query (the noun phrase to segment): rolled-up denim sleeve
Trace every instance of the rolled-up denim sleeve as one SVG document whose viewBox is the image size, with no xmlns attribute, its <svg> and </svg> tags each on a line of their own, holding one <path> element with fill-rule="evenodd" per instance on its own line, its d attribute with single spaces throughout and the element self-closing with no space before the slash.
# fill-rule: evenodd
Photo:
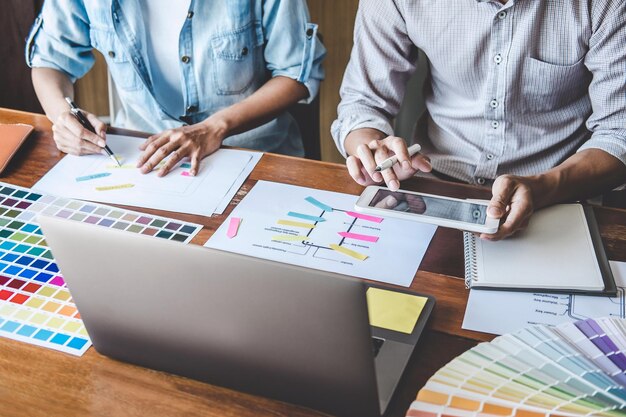
<svg viewBox="0 0 626 417">
<path fill-rule="evenodd" d="M 610 2 L 614 7 L 607 7 L 593 16 L 598 23 L 590 39 L 588 52 L 585 59 L 585 64 L 593 74 L 593 79 L 589 87 L 589 94 L 593 111 L 587 122 L 587 127 L 592 133 L 591 138 L 580 147 L 578 151 L 595 148 L 602 150 L 617 158 L 626 165 L 626 13 L 626 2 Z"/>
<path fill-rule="evenodd" d="M 90 40 L 89 23 L 86 11 L 82 1 L 46 0 L 41 12 L 35 21 L 27 40 L 25 54 L 27 65 L 32 68 L 50 68 L 58 70 L 68 75 L 72 82 L 85 75 L 94 64 L 94 58 Z"/>
<path fill-rule="evenodd" d="M 291 0 L 287 1 L 275 0 L 265 0 L 263 7 L 263 26 L 266 39 L 264 56 L 267 68 L 273 77 L 282 76 L 291 78 L 305 85 L 310 93 L 306 103 L 311 101 L 318 95 L 320 83 L 324 77 L 322 62 L 327 52 L 317 36 L 318 26 L 310 21 L 308 8 L 304 0 Z"/>
<path fill-rule="evenodd" d="M 341 101 L 338 107 L 338 119 L 331 125 L 331 133 L 338 149 L 343 155 L 347 156 L 344 144 L 346 137 L 351 131 L 362 128 L 373 128 L 381 131 L 388 135 L 394 134 L 391 122 L 398 112 L 403 99 L 407 81 L 416 69 L 417 49 L 408 36 L 405 22 L 401 10 L 394 0 L 361 0 L 357 12 L 354 35 L 354 44 L 348 66 L 346 70 L 340 91 Z"/>
</svg>

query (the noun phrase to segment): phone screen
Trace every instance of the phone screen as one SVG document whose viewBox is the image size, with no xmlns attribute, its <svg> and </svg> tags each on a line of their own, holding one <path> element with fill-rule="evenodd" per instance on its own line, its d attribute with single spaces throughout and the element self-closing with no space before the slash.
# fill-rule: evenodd
<svg viewBox="0 0 626 417">
<path fill-rule="evenodd" d="M 369 206 L 379 208 L 416 214 L 482 225 L 486 223 L 486 206 L 479 204 L 467 202 L 461 202 L 445 199 L 433 197 L 400 192 L 396 192 L 380 189 L 369 204 Z"/>
</svg>

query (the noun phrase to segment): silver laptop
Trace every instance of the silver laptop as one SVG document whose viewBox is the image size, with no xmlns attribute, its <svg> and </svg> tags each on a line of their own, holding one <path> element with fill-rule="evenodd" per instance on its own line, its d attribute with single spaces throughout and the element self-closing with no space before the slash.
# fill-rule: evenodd
<svg viewBox="0 0 626 417">
<path fill-rule="evenodd" d="M 40 216 L 38 220 L 79 311 L 95 348 L 101 354 L 123 361 L 305 406 L 339 416 L 379 416 L 384 413 L 434 304 L 434 299 L 429 299 L 411 335 L 369 326 L 364 282 L 344 276 L 275 262 L 57 218 Z"/>
</svg>

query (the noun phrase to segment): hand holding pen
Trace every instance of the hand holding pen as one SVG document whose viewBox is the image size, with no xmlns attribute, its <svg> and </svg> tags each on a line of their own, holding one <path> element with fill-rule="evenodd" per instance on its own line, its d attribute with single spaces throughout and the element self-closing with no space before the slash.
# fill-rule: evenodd
<svg viewBox="0 0 626 417">
<path fill-rule="evenodd" d="M 64 98 L 70 106 L 70 111 L 62 113 L 54 122 L 53 129 L 54 135 L 54 139 L 59 150 L 74 155 L 82 155 L 100 153 L 104 150 L 118 166 L 119 163 L 108 146 L 107 147 L 104 138 L 105 125 L 94 116 L 79 110 L 69 97 Z"/>
<path fill-rule="evenodd" d="M 356 182 L 363 186 L 385 183 L 390 190 L 395 191 L 399 189 L 401 181 L 414 176 L 417 171 L 429 172 L 432 168 L 428 157 L 419 153 L 421 147 L 417 144 L 407 147 L 405 140 L 399 137 L 391 136 L 381 139 L 375 138 L 382 132 L 372 129 L 363 128 L 355 130 L 349 134 L 344 143 L 345 148 L 349 155 L 346 162 L 349 173 Z"/>
</svg>

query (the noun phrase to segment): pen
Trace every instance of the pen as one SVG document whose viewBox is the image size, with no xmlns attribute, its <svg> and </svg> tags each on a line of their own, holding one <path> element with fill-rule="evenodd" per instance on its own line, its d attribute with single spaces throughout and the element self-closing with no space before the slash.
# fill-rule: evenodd
<svg viewBox="0 0 626 417">
<path fill-rule="evenodd" d="M 82 126 L 95 134 L 96 133 L 94 128 L 83 113 L 79 109 L 73 101 L 69 97 L 65 97 L 65 99 L 69 105 L 71 113 L 73 114 Z M 116 157 L 109 147 L 105 144 L 104 149 L 108 155 L 116 164 L 116 165 L 121 167 L 121 165 Z"/>
<path fill-rule="evenodd" d="M 397 154 L 391 157 L 384 160 L 383 162 L 376 166 L 375 171 L 378 172 L 388 169 L 398 162 Z M 421 150 L 421 146 L 418 144 L 412 144 L 408 149 L 409 157 L 413 156 Z"/>
</svg>

